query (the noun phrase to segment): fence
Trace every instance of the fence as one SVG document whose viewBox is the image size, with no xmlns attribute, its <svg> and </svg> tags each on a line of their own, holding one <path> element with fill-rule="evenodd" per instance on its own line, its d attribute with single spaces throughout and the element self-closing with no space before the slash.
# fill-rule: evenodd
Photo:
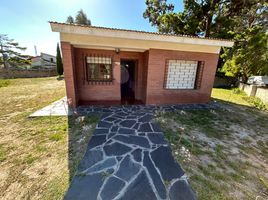
<svg viewBox="0 0 268 200">
<path fill-rule="evenodd" d="M 254 96 L 259 98 L 264 102 L 268 103 L 268 87 L 262 87 L 255 85 L 250 85 L 242 83 L 241 84 L 240 82 L 239 87 L 241 90 L 245 91 L 245 93 L 249 96 Z"/>
<path fill-rule="evenodd" d="M 56 69 L 0 69 L 0 78 L 30 78 L 43 77 L 47 77 L 56 76 L 57 74 Z"/>
</svg>

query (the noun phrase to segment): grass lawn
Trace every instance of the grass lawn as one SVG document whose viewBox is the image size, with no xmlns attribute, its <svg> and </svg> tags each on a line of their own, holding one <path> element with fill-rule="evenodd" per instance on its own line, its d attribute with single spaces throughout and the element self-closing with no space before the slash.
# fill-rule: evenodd
<svg viewBox="0 0 268 200">
<path fill-rule="evenodd" d="M 158 113 L 156 120 L 159 121 L 172 148 L 174 156 L 181 164 L 189 177 L 189 181 L 201 200 L 214 199 L 268 199 L 268 112 L 259 110 L 253 107 L 267 108 L 255 99 L 249 99 L 242 93 L 237 90 L 214 89 L 212 95 L 216 99 L 222 102 L 224 108 L 207 110 L 189 110 L 173 112 Z M 0 189 L 0 199 L 46 199 L 53 200 L 62 198 L 66 190 L 79 162 L 83 155 L 89 139 L 98 120 L 98 116 L 84 117 L 79 116 L 65 117 L 50 117 L 28 118 L 29 114 L 65 96 L 64 80 L 57 80 L 56 77 L 48 78 L 18 79 L 0 80 Z"/>
<path fill-rule="evenodd" d="M 173 112 L 162 112 L 157 114 L 156 120 L 160 122 L 166 137 L 171 145 L 175 158 L 179 161 L 189 178 L 190 183 L 198 195 L 198 199 L 205 200 L 216 200 L 220 199 L 224 200 L 235 199 L 257 199 L 261 200 L 268 199 L 268 112 L 261 111 L 253 107 L 255 105 L 245 97 L 245 95 L 237 90 L 217 89 L 213 89 L 212 97 L 221 101 L 223 105 L 222 109 L 200 110 L 188 110 Z"/>
<path fill-rule="evenodd" d="M 98 118 L 95 116 L 83 118 L 78 116 L 74 117 L 50 117 L 28 118 L 29 114 L 65 96 L 64 80 L 59 80 L 55 77 L 49 78 L 16 79 L 0 80 L 0 164 L 0 199 L 61 199 L 69 184 L 78 163 L 84 153 L 88 140 L 94 128 Z"/>
</svg>

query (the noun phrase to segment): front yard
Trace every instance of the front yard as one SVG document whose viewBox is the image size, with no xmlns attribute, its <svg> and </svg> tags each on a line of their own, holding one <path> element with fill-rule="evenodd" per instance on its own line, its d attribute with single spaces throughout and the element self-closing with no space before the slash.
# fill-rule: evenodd
<svg viewBox="0 0 268 200">
<path fill-rule="evenodd" d="M 161 124 L 167 139 L 170 142 L 174 155 L 186 172 L 189 178 L 189 182 L 197 193 L 199 199 L 256 199 L 263 200 L 268 198 L 268 113 L 249 107 L 251 104 L 246 101 L 244 97 L 235 90 L 213 89 L 213 97 L 218 99 L 228 101 L 223 103 L 221 109 L 199 110 L 186 110 L 175 112 L 157 113 L 157 119 Z"/>
<path fill-rule="evenodd" d="M 73 174 L 77 165 L 83 154 L 89 138 L 95 126 L 97 119 L 96 117 L 87 118 L 75 117 L 50 117 L 28 118 L 29 114 L 65 96 L 64 80 L 57 80 L 55 76 L 51 78 L 17 79 L 7 80 L 0 80 L 0 173 L 0 199 L 10 200 L 17 199 L 61 199 L 69 184 L 69 179 Z"/>
<path fill-rule="evenodd" d="M 199 199 L 256 199 L 260 200 L 268 198 L 268 113 L 251 107 L 252 103 L 236 90 L 213 89 L 213 97 L 222 101 L 222 107 L 218 109 L 204 110 L 186 110 L 169 113 L 157 113 L 157 120 L 161 123 L 167 139 L 170 143 L 174 155 L 183 167 L 189 177 L 190 183 L 198 195 Z M 61 199 L 68 186 L 78 163 L 84 153 L 87 143 L 98 120 L 97 116 L 85 117 L 74 116 L 70 117 L 52 117 L 28 118 L 29 114 L 64 96 L 65 94 L 64 81 L 51 78 L 0 80 L 0 199 Z"/>
</svg>

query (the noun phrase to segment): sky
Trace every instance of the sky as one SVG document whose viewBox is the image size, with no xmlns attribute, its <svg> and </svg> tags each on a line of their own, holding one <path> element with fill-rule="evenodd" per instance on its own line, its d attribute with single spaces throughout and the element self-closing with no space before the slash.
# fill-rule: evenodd
<svg viewBox="0 0 268 200">
<path fill-rule="evenodd" d="M 27 50 L 22 53 L 35 56 L 34 46 L 36 45 L 38 54 L 41 52 L 48 53 L 54 55 L 56 54 L 56 45 L 59 40 L 59 33 L 52 32 L 48 21 L 65 22 L 68 15 L 76 16 L 78 10 L 83 9 L 87 16 L 91 21 L 92 25 L 119 28 L 139 30 L 150 31 L 156 31 L 156 29 L 149 24 L 148 19 L 143 19 L 143 13 L 146 9 L 145 0 L 0 0 L 0 34 L 7 34 L 9 38 L 14 39 L 19 42 L 20 46 L 27 47 Z M 178 11 L 183 9 L 183 0 L 168 0 L 168 2 L 175 4 L 175 10 Z"/>
</svg>

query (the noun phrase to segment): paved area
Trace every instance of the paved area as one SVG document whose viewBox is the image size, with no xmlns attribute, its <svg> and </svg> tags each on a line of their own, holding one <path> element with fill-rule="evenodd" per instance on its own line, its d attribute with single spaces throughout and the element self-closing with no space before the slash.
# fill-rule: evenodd
<svg viewBox="0 0 268 200">
<path fill-rule="evenodd" d="M 103 114 L 90 141 L 85 155 L 81 162 L 68 190 L 65 196 L 65 200 L 75 199 L 79 200 L 82 199 L 93 200 L 97 199 L 104 200 L 120 199 L 127 200 L 137 199 L 139 200 L 170 199 L 189 200 L 196 199 L 195 195 L 187 181 L 187 178 L 179 164 L 175 161 L 172 155 L 171 150 L 158 124 L 154 122 L 153 117 L 156 110 L 163 110 L 168 111 L 178 109 L 194 108 L 191 106 L 175 106 L 133 106 L 103 107 L 93 107 L 79 108 L 78 112 L 82 114 L 99 113 Z M 195 105 L 196 109 L 206 107 L 209 105 Z"/>
<path fill-rule="evenodd" d="M 56 101 L 49 105 L 31 114 L 30 117 L 50 116 L 66 116 L 71 115 L 73 114 L 71 110 L 68 106 L 67 102 L 67 98 L 65 97 L 61 99 L 57 101 Z"/>
</svg>

